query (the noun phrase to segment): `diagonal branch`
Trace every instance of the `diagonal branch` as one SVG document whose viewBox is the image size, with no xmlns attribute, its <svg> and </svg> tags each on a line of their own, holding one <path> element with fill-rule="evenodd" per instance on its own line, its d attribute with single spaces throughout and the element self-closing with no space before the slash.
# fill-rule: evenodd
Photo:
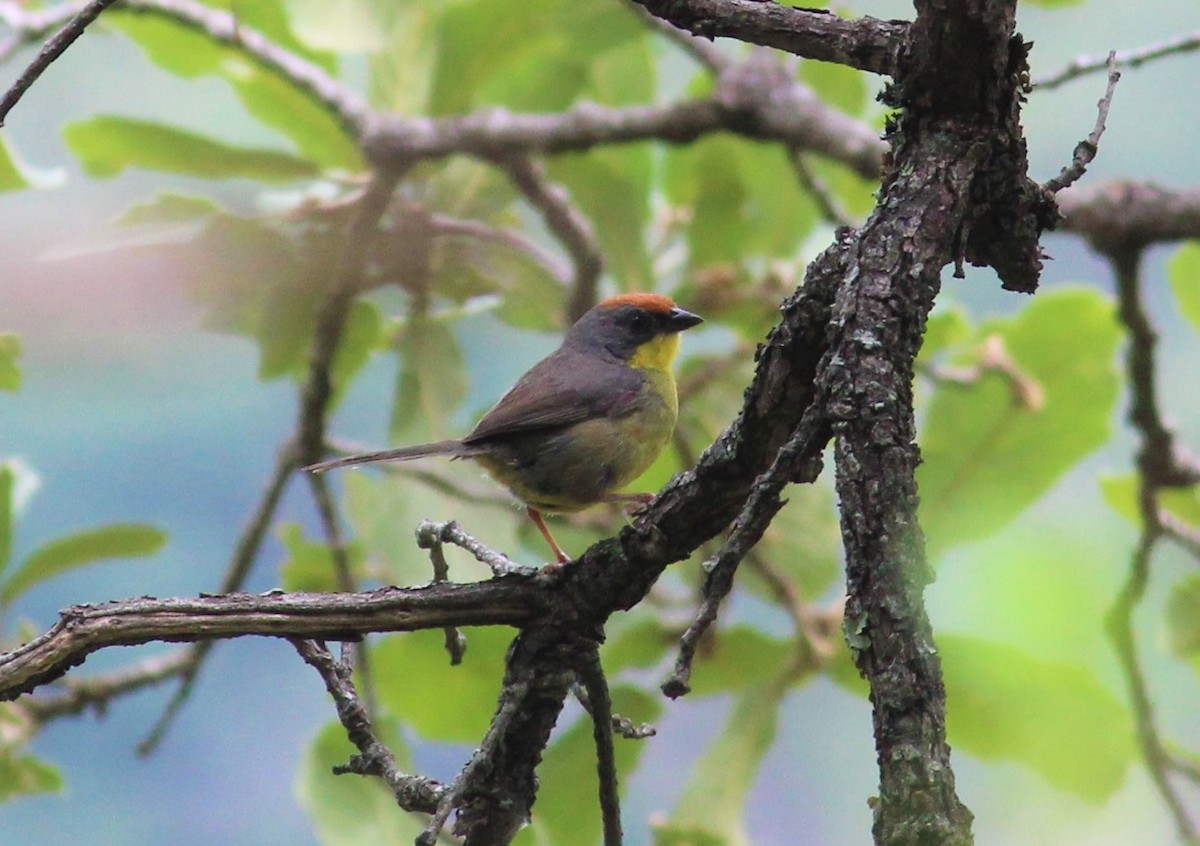
<svg viewBox="0 0 1200 846">
<path fill-rule="evenodd" d="M 1037 79 L 1033 82 L 1034 88 L 1047 90 L 1055 88 L 1084 75 L 1102 71 L 1108 68 L 1110 61 L 1114 61 L 1118 67 L 1135 68 L 1143 64 L 1166 56 L 1200 49 L 1200 32 L 1195 31 L 1179 35 L 1151 45 L 1124 51 L 1116 51 L 1105 57 L 1082 56 L 1075 59 L 1060 71 Z"/>
<path fill-rule="evenodd" d="M 652 14 L 696 35 L 708 38 L 728 37 L 796 54 L 804 57 L 839 63 L 858 69 L 886 75 L 894 75 L 901 45 L 908 32 L 908 23 L 901 21 L 884 21 L 868 17 L 846 20 L 827 10 L 800 8 L 759 0 L 633 0 Z"/>
<path fill-rule="evenodd" d="M 592 223 L 572 202 L 567 190 L 549 180 L 540 164 L 524 156 L 510 156 L 499 161 L 521 193 L 540 212 L 547 227 L 564 246 L 572 258 L 575 269 L 567 303 L 567 317 L 572 324 L 597 302 L 599 281 L 603 266 L 603 258 Z"/>
<path fill-rule="evenodd" d="M 30 64 L 0 99 L 0 127 L 4 126 L 8 114 L 45 70 L 64 53 L 66 49 L 78 39 L 89 25 L 96 20 L 103 11 L 116 0 L 92 0 L 82 7 L 61 30 L 48 40 Z M 8 15 L 11 16 L 11 9 L 7 9 Z"/>
</svg>

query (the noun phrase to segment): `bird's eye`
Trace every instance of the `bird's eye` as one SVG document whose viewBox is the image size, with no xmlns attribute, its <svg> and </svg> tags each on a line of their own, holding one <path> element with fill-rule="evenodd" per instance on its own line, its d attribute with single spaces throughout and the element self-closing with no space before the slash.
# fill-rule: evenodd
<svg viewBox="0 0 1200 846">
<path fill-rule="evenodd" d="M 644 312 L 636 311 L 630 313 L 629 322 L 629 326 L 633 329 L 640 332 L 646 331 L 650 326 L 650 321 L 648 316 Z"/>
</svg>

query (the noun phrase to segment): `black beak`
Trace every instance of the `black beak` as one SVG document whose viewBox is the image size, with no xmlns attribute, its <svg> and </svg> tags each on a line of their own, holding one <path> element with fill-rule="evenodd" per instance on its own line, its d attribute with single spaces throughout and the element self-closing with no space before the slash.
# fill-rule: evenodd
<svg viewBox="0 0 1200 846">
<path fill-rule="evenodd" d="M 695 326 L 703 322 L 704 319 L 695 314 L 680 308 L 676 307 L 671 309 L 667 316 L 666 329 L 669 332 L 679 332 Z"/>
</svg>

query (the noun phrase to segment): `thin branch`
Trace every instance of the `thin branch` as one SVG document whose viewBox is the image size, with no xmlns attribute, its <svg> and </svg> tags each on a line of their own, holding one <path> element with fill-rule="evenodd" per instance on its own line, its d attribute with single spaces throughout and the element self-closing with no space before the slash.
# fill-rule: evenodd
<svg viewBox="0 0 1200 846">
<path fill-rule="evenodd" d="M 579 675 L 591 706 L 594 739 L 597 751 L 597 766 L 599 785 L 599 801 L 603 819 L 604 846 L 621 846 L 623 838 L 621 825 L 618 780 L 613 735 L 613 721 L 612 704 L 607 682 L 600 661 L 598 649 L 593 649 L 585 658 L 579 670 Z"/>
<path fill-rule="evenodd" d="M 613 731 L 626 739 L 639 740 L 655 736 L 657 732 L 653 726 L 647 723 L 636 724 L 630 719 L 619 714 L 613 713 L 610 720 Z M 595 713 L 592 708 L 591 700 L 586 688 L 581 683 L 577 683 L 572 686 L 572 692 L 586 712 L 595 719 Z"/>
<path fill-rule="evenodd" d="M 489 767 L 489 762 L 495 748 L 504 736 L 517 713 L 517 708 L 501 706 L 480 745 L 443 795 L 432 819 L 416 840 L 417 846 L 431 846 L 436 841 L 451 813 L 462 804 L 468 791 L 472 788 L 476 773 Z M 517 684 L 509 688 L 506 683 L 506 692 L 519 702 L 528 692 L 528 685 Z"/>
<path fill-rule="evenodd" d="M 800 184 L 815 201 L 822 216 L 827 221 L 836 226 L 848 227 L 854 225 L 855 221 L 826 183 L 809 165 L 803 151 L 793 146 L 789 151 L 792 164 Z"/>
<path fill-rule="evenodd" d="M 114 0 L 90 0 L 62 29 L 49 39 L 24 71 L 0 99 L 0 127 L 4 126 L 8 114 L 42 73 L 69 48 Z"/>
<path fill-rule="evenodd" d="M 418 527 L 416 531 L 418 547 L 428 548 L 433 569 L 433 584 L 448 582 L 448 567 L 437 525 L 424 520 Z M 457 627 L 447 625 L 444 629 L 444 642 L 445 648 L 450 657 L 452 666 L 461 665 L 466 649 L 466 638 Z"/>
<path fill-rule="evenodd" d="M 348 763 L 334 768 L 334 775 L 349 774 L 368 775 L 381 777 L 392 791 L 399 806 L 405 810 L 434 813 L 447 789 L 435 780 L 403 773 L 398 768 L 394 754 L 375 734 L 369 714 L 354 690 L 352 667 L 335 660 L 324 644 L 313 640 L 292 640 L 293 645 L 303 660 L 318 671 L 335 703 L 338 719 L 346 730 L 349 739 L 359 751 Z"/>
<path fill-rule="evenodd" d="M 369 122 L 371 113 L 364 99 L 356 92 L 328 74 L 324 69 L 304 58 L 281 47 L 261 34 L 240 24 L 235 15 L 191 0 L 123 0 L 119 8 L 130 13 L 155 15 L 168 18 L 207 35 L 215 41 L 236 48 L 306 92 L 338 118 L 355 137 L 360 136 Z M 25 10 L 13 3 L 2 3 L 0 13 L 15 31 L 10 41 L 17 43 L 34 39 L 58 23 L 65 12 L 73 8 L 69 3 L 42 12 Z M 98 4 L 94 0 L 82 9 Z M 0 123 L 6 110 L 0 113 Z"/>
<path fill-rule="evenodd" d="M 1177 484 L 1174 440 L 1163 424 L 1158 410 L 1154 355 L 1156 336 L 1141 300 L 1139 266 L 1142 252 L 1138 247 L 1110 252 L 1109 256 L 1117 278 L 1118 314 L 1129 334 L 1127 370 L 1131 396 L 1130 419 L 1142 439 L 1137 461 L 1139 476 L 1139 508 L 1143 530 L 1130 564 L 1128 576 L 1107 617 L 1107 628 L 1124 675 L 1135 716 L 1138 737 L 1149 774 L 1175 822 L 1180 839 L 1191 846 L 1200 845 L 1200 833 L 1193 824 L 1186 807 L 1170 781 L 1171 760 L 1159 734 L 1145 674 L 1138 656 L 1134 615 L 1145 596 L 1150 578 L 1150 565 L 1154 548 L 1163 533 L 1158 502 L 1158 490 Z"/>
<path fill-rule="evenodd" d="M 592 224 L 578 207 L 574 205 L 567 190 L 549 180 L 542 165 L 524 156 L 508 156 L 498 162 L 506 171 L 518 189 L 541 215 L 547 227 L 564 246 L 574 262 L 574 273 L 567 304 L 567 317 L 572 324 L 597 303 L 599 279 L 603 268 L 603 257 Z"/>
<path fill-rule="evenodd" d="M 1107 58 L 1082 56 L 1075 59 L 1064 68 L 1056 73 L 1037 79 L 1032 83 L 1035 89 L 1052 89 L 1081 76 L 1106 69 L 1110 66 L 1110 61 L 1114 56 L 1116 65 L 1122 67 L 1135 68 L 1147 62 L 1171 55 L 1188 52 L 1200 49 L 1200 32 L 1192 32 L 1179 35 L 1157 43 L 1143 47 L 1125 51 L 1110 52 Z"/>
<path fill-rule="evenodd" d="M 1164 509 L 1160 509 L 1158 515 L 1158 521 L 1164 536 L 1172 540 L 1186 552 L 1200 562 L 1200 530 L 1176 517 Z"/>
<path fill-rule="evenodd" d="M 62 692 L 55 692 L 48 695 L 28 698 L 20 704 L 39 726 L 62 716 L 74 716 L 90 710 L 98 714 L 105 713 L 111 701 L 123 695 L 162 683 L 180 674 L 192 661 L 190 652 L 184 648 L 171 653 L 150 658 L 114 672 L 83 679 L 66 679 L 62 685 Z"/>
<path fill-rule="evenodd" d="M 1098 150 L 1098 144 L 1106 128 L 1106 122 L 1116 85 L 1121 76 L 1115 61 L 1115 53 L 1110 53 L 1108 59 L 1108 80 L 1105 95 L 1097 102 L 1098 112 L 1094 128 L 1087 138 L 1076 146 L 1071 163 L 1063 169 L 1057 177 L 1048 181 L 1044 187 L 1047 192 L 1055 194 L 1079 180 L 1085 173 L 1088 165 L 1093 161 Z"/>
<path fill-rule="evenodd" d="M 810 459 L 818 443 L 828 439 L 827 427 L 818 415 L 810 415 L 802 420 L 791 440 L 779 450 L 771 467 L 757 479 L 725 542 L 716 556 L 705 563 L 704 568 L 708 575 L 704 587 L 704 600 L 696 617 L 681 639 L 679 655 L 671 675 L 661 686 L 663 693 L 674 699 L 689 692 L 691 667 L 697 645 L 717 617 L 720 604 L 732 589 L 734 575 L 741 561 L 760 539 L 774 517 L 785 503 L 779 496 L 789 482 L 816 479 L 821 464 Z"/>
<path fill-rule="evenodd" d="M 325 440 L 326 418 L 334 390 L 331 377 L 332 365 L 354 297 L 361 286 L 371 246 L 378 234 L 378 224 L 386 211 L 398 184 L 413 163 L 406 161 L 375 173 L 370 183 L 359 199 L 357 209 L 346 230 L 341 253 L 335 265 L 337 274 L 322 302 L 317 315 L 306 381 L 301 391 L 297 438 L 298 465 L 305 466 L 322 459 Z"/>
<path fill-rule="evenodd" d="M 107 647 L 138 645 L 154 641 L 190 642 L 253 636 L 338 640 L 352 640 L 372 632 L 410 631 L 456 625 L 524 625 L 546 608 L 546 597 L 530 577 L 511 575 L 505 579 L 471 584 L 446 583 L 413 588 L 384 588 L 361 594 L 315 594 L 299 593 L 235 594 L 182 599 L 138 598 L 102 604 L 73 606 L 60 613 L 60 622 L 37 638 L 0 656 L 0 701 L 9 700 L 61 676 L 94 652 Z"/>
<path fill-rule="evenodd" d="M 309 486 L 316 504 L 320 521 L 331 554 L 336 584 L 340 592 L 349 593 L 359 590 L 358 581 L 352 570 L 349 553 L 337 508 L 327 477 L 321 474 L 308 474 Z M 369 652 L 355 643 L 345 643 L 344 648 L 354 655 L 360 675 L 364 701 L 369 712 L 377 712 L 377 700 Z"/>
<path fill-rule="evenodd" d="M 513 154 L 534 155 L 584 150 L 608 144 L 656 140 L 672 143 L 689 143 L 709 133 L 724 129 L 754 138 L 780 140 L 838 160 L 869 180 L 878 178 L 883 149 L 876 130 L 829 107 L 804 86 L 789 80 L 789 86 L 782 89 L 767 87 L 773 80 L 751 85 L 722 87 L 711 97 L 685 100 L 664 106 L 648 105 L 613 108 L 585 102 L 557 114 L 516 113 L 500 108 L 484 109 L 462 117 L 412 118 L 391 114 L 378 116 L 378 122 L 362 142 L 369 158 L 381 162 L 436 158 L 465 153 L 491 159 Z"/>
<path fill-rule="evenodd" d="M 565 288 L 570 284 L 572 276 L 571 267 L 557 255 L 534 241 L 521 232 L 514 229 L 493 226 L 476 220 L 462 219 L 443 214 L 433 213 L 428 216 L 432 237 L 464 237 L 497 243 L 524 255 L 540 266 L 550 275 L 561 282 Z"/>
<path fill-rule="evenodd" d="M 711 40 L 695 35 L 675 25 L 669 21 L 654 15 L 642 6 L 638 5 L 636 10 L 652 28 L 680 48 L 706 69 L 718 76 L 731 62 Z"/>
<path fill-rule="evenodd" d="M 442 543 L 449 543 L 462 548 L 470 553 L 480 562 L 488 566 L 495 577 L 517 574 L 528 576 L 538 573 L 538 569 L 518 564 L 506 556 L 491 549 L 463 531 L 456 521 L 440 523 L 426 520 L 419 525 L 416 531 L 418 548 L 429 549 Z"/>
<path fill-rule="evenodd" d="M 1113 250 L 1196 238 L 1200 238 L 1200 188 L 1177 189 L 1143 182 L 1113 182 L 1099 185 L 1076 185 L 1058 195 L 1056 200 L 1063 218 L 1057 229 L 1084 235 L 1098 252 L 1107 253 Z"/>
<path fill-rule="evenodd" d="M 868 17 L 846 20 L 826 10 L 799 8 L 757 0 L 633 0 L 652 14 L 700 37 L 729 37 L 811 58 L 847 65 L 858 69 L 886 75 L 895 74 L 900 47 L 908 33 L 908 24 L 901 21 L 884 21 Z"/>
</svg>

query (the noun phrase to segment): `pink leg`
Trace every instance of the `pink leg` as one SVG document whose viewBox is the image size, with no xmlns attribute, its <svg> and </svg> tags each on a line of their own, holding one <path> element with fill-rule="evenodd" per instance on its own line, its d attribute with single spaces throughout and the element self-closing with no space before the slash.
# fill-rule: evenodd
<svg viewBox="0 0 1200 846">
<path fill-rule="evenodd" d="M 551 572 L 558 569 L 572 560 L 559 545 L 551 533 L 539 511 L 527 506 L 526 510 L 530 518 L 537 527 L 555 554 L 558 563 L 546 565 L 542 571 Z"/>
</svg>

